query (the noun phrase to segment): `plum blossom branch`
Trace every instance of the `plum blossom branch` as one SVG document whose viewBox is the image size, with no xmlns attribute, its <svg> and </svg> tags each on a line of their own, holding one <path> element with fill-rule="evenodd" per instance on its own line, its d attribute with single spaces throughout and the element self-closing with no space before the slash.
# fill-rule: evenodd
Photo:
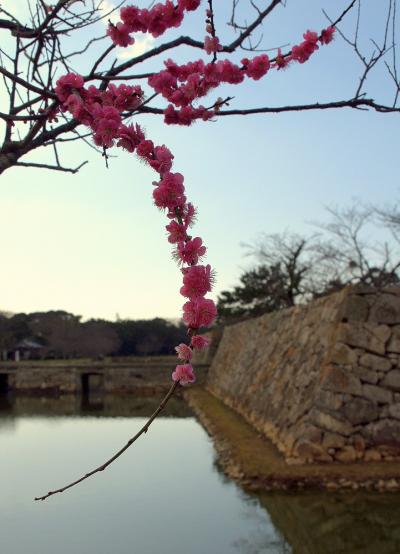
<svg viewBox="0 0 400 554">
<path fill-rule="evenodd" d="M 5 121 L 16 121 L 10 116 L 21 115 L 21 121 L 41 121 L 50 101 L 55 99 L 52 83 L 55 71 L 74 72 L 69 59 L 90 47 L 94 40 L 90 38 L 85 47 L 72 51 L 63 52 L 61 39 L 65 34 L 116 14 L 119 9 L 121 21 L 109 26 L 108 35 L 112 40 L 126 44 L 134 42 L 136 33 L 149 31 L 154 37 L 161 36 L 168 28 L 179 27 L 187 13 L 199 9 L 200 0 L 175 0 L 174 4 L 169 0 L 144 10 L 131 6 L 125 6 L 122 1 L 112 11 L 102 10 L 101 1 L 92 1 L 88 9 L 77 9 L 85 3 L 62 0 L 52 7 L 41 1 L 36 11 L 31 11 L 31 22 L 24 25 L 10 13 L 3 11 L 3 15 L 9 19 L 0 20 L 0 28 L 10 31 L 21 43 L 21 50 L 29 61 L 27 70 L 16 75 L 14 70 L 0 59 L 0 72 L 11 85 L 8 90 L 10 95 L 14 82 L 20 103 L 2 116 Z M 183 35 L 147 51 L 120 64 L 114 62 L 108 69 L 98 70 L 100 63 L 105 61 L 103 53 L 91 65 L 92 69 L 84 76 L 85 82 L 100 80 L 103 88 L 114 81 L 130 81 L 140 79 L 151 79 L 161 71 L 143 72 L 130 75 L 126 74 L 128 69 L 180 47 L 187 47 L 202 51 L 206 47 L 205 43 L 188 36 Z M 271 12 L 284 2 L 270 1 L 263 10 L 251 1 L 257 15 L 251 24 L 234 26 L 240 33 L 236 39 L 224 46 L 220 45 L 215 30 L 212 1 L 207 0 L 211 34 L 208 52 L 214 55 L 212 61 L 216 63 L 216 54 L 221 51 L 229 54 L 231 49 L 239 46 L 238 41 L 249 39 L 255 29 L 259 28 Z M 35 132 L 27 133 L 23 144 L 9 136 L 13 128 L 10 124 L 8 128 L 8 136 L 0 152 L 8 154 L 12 150 L 13 159 L 18 159 L 32 150 L 46 144 L 49 130 L 45 125 L 35 127 Z M 163 108 L 165 122 L 187 126 L 197 119 L 213 119 L 212 109 L 205 109 L 191 105 Z M 313 41 L 307 40 L 284 54 L 278 48 L 278 56 L 269 59 L 270 68 L 283 68 L 294 61 L 303 63 L 314 50 Z M 394 36 L 396 1 L 390 0 L 392 7 L 393 44 L 386 48 L 393 50 L 393 67 L 388 68 L 388 74 L 395 87 L 395 99 L 392 107 L 396 107 L 400 88 L 395 65 Z M 160 113 L 151 100 L 146 100 L 141 109 L 134 111 L 131 115 Z M 250 60 L 250 71 L 255 75 L 269 64 L 267 59 L 260 57 L 256 60 Z M 333 26 L 341 22 L 360 0 L 352 0 L 339 16 L 331 19 Z M 58 130 L 54 125 L 51 130 L 53 138 L 62 136 L 63 126 Z M 377 110 L 389 112 L 381 103 L 372 99 Z M 385 27 L 385 37 L 389 37 L 389 17 Z M 16 125 L 15 132 L 23 134 L 23 127 Z M 238 0 L 233 0 L 233 19 Z M 292 107 L 283 107 L 282 111 L 292 111 Z M 239 66 L 243 75 L 248 68 Z M 200 81 L 203 86 L 206 81 L 202 76 Z M 11 65 L 15 57 L 11 56 L 9 61 Z M 33 102 L 31 92 L 37 95 Z M 115 44 L 105 51 L 109 53 Z M 362 108 L 353 104 L 348 107 Z M 4 60 L 9 59 L 4 51 Z M 197 101 L 198 95 L 192 99 Z M 0 163 L 0 171 L 4 170 Z"/>
<path fill-rule="evenodd" d="M 136 434 L 126 442 L 127 443 L 110 458 L 105 462 L 91 471 L 90 471 L 78 479 L 60 488 L 50 491 L 43 496 L 35 497 L 35 501 L 43 501 L 52 496 L 64 492 L 89 478 L 97 473 L 102 472 L 123 454 L 139 437 L 147 432 L 153 422 L 166 406 L 169 400 L 175 392 L 178 386 L 178 382 L 176 380 L 171 386 L 168 392 L 152 415 Z"/>
<path fill-rule="evenodd" d="M 0 151 L 0 173 L 12 166 L 35 167 L 75 173 L 83 164 L 75 168 L 66 168 L 61 165 L 56 146 L 57 142 L 90 138 L 107 161 L 112 147 L 121 148 L 147 164 L 157 173 L 152 192 L 153 203 L 167 216 L 166 232 L 182 276 L 183 320 L 187 327 L 187 342 L 176 346 L 178 362 L 173 372 L 171 388 L 149 420 L 133 438 L 106 462 L 72 483 L 35 499 L 42 500 L 71 488 L 97 473 L 103 471 L 129 448 L 148 429 L 179 385 L 186 386 L 196 381 L 191 361 L 195 350 L 207 347 L 207 340 L 199 334 L 200 328 L 212 326 L 217 314 L 214 301 L 206 296 L 212 291 L 214 276 L 211 266 L 202 262 L 207 250 L 201 238 L 190 234 L 197 210 L 187 199 L 183 175 L 173 170 L 174 156 L 167 146 L 155 144 L 134 120 L 141 114 L 162 114 L 165 124 L 189 126 L 198 120 L 209 121 L 219 116 L 350 107 L 357 109 L 373 109 L 386 113 L 400 110 L 362 97 L 330 103 L 244 109 L 222 109 L 231 98 L 209 100 L 207 108 L 199 102 L 222 86 L 238 86 L 248 80 L 258 81 L 266 77 L 270 71 L 278 71 L 294 64 L 304 64 L 323 46 L 330 44 L 334 37 L 335 27 L 353 8 L 357 0 L 352 0 L 331 25 L 320 32 L 305 30 L 301 41 L 284 54 L 279 47 L 274 58 L 264 54 L 243 58 L 238 64 L 228 57 L 222 59 L 220 53 L 231 54 L 243 45 L 279 5 L 286 5 L 282 0 L 269 0 L 262 10 L 251 0 L 256 16 L 251 25 L 233 26 L 240 36 L 224 46 L 220 44 L 215 27 L 213 1 L 207 0 L 206 19 L 206 39 L 202 42 L 184 34 L 120 63 L 109 59 L 109 55 L 118 47 L 125 48 L 134 45 L 138 33 L 151 34 L 153 38 L 162 37 L 168 30 L 180 28 L 188 14 L 201 8 L 201 0 L 162 0 L 145 9 L 119 2 L 117 15 L 108 22 L 107 37 L 112 43 L 80 72 L 74 70 L 71 58 L 75 53 L 63 54 L 62 38 L 78 29 L 82 29 L 108 18 L 101 9 L 102 0 L 92 2 L 88 9 L 77 0 L 58 0 L 52 7 L 41 0 L 31 12 L 29 24 L 22 26 L 17 19 L 4 12 L 8 20 L 0 20 L 0 26 L 16 38 L 18 56 L 1 54 L 0 67 L 10 101 L 9 114 L 1 114 L 6 123 L 6 138 Z M 170 59 L 165 60 L 163 69 L 157 71 L 153 68 L 158 55 L 175 51 L 180 47 L 199 52 L 200 58 L 180 65 Z M 55 158 L 55 164 L 22 162 L 20 158 L 42 146 L 53 146 Z M 127 76 L 128 70 L 147 61 L 151 62 L 149 71 Z M 159 109 L 151 104 L 157 98 L 164 98 L 165 106 Z M 385 53 L 390 19 L 386 22 L 385 45 L 379 58 Z M 86 52 L 94 42 L 90 39 L 83 48 L 74 52 Z M 23 121 L 27 124 L 24 136 L 20 136 Z M 233 20 L 238 0 L 233 0 Z M 87 130 L 82 133 L 76 131 L 81 125 Z M 143 86 L 138 84 L 138 79 L 147 79 Z"/>
</svg>

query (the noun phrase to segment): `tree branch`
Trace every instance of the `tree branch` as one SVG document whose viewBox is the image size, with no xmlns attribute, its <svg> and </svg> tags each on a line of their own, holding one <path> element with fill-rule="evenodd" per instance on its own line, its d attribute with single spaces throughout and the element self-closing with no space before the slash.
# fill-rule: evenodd
<svg viewBox="0 0 400 554">
<path fill-rule="evenodd" d="M 36 497 L 35 501 L 41 500 L 42 501 L 55 494 L 63 492 L 87 479 L 98 472 L 102 472 L 125 452 L 142 434 L 147 433 L 150 426 L 164 408 L 174 393 L 178 386 L 178 382 L 174 382 L 166 395 L 161 402 L 158 407 L 142 428 L 117 452 L 108 460 L 104 463 L 75 481 L 74 481 L 67 485 L 58 489 L 51 491 L 40 497 Z"/>
<path fill-rule="evenodd" d="M 239 47 L 263 21 L 278 5 L 282 3 L 281 0 L 273 0 L 266 9 L 259 13 L 259 16 L 254 20 L 252 24 L 247 27 L 245 31 L 241 33 L 237 39 L 233 41 L 229 46 L 223 47 L 222 51 L 231 53 Z"/>
<path fill-rule="evenodd" d="M 38 163 L 22 162 L 18 162 L 13 165 L 19 167 L 29 167 L 41 169 L 46 169 L 64 172 L 68 172 L 74 174 L 78 173 L 81 168 L 89 162 L 85 161 L 75 168 L 67 168 L 60 165 L 54 165 Z"/>
<path fill-rule="evenodd" d="M 0 67 L 0 73 L 11 80 L 11 81 L 19 84 L 28 90 L 36 93 L 50 98 L 57 99 L 55 94 L 40 88 L 33 85 L 27 81 L 10 72 L 3 67 Z"/>
<path fill-rule="evenodd" d="M 261 113 L 277 113 L 297 111 L 321 110 L 342 108 L 363 109 L 371 108 L 380 113 L 387 113 L 400 112 L 400 108 L 387 106 L 376 103 L 373 99 L 366 99 L 358 98 L 360 99 L 355 99 L 331 102 L 287 106 L 275 107 L 262 107 L 250 109 L 244 109 L 222 110 L 216 114 L 217 116 L 240 115 L 249 115 Z M 151 108 L 147 108 L 151 114 L 150 109 Z"/>
<path fill-rule="evenodd" d="M 106 74 L 108 78 L 115 76 L 139 63 L 172 49 L 182 45 L 191 46 L 203 50 L 204 46 L 204 42 L 197 41 L 188 36 L 182 36 L 169 42 L 163 44 L 136 57 L 109 70 Z M 89 80 L 88 76 L 85 80 Z"/>
<path fill-rule="evenodd" d="M 271 107 L 260 107 L 248 109 L 243 109 L 221 110 L 216 113 L 214 117 L 237 115 L 250 115 L 275 113 L 294 112 L 317 110 L 323 110 L 345 108 L 364 110 L 370 108 L 381 113 L 400 113 L 400 107 L 394 107 L 382 105 L 377 103 L 371 99 L 354 99 L 321 103 L 295 105 Z M 164 111 L 162 108 L 143 106 L 138 113 L 138 115 L 143 114 L 163 115 Z"/>
</svg>

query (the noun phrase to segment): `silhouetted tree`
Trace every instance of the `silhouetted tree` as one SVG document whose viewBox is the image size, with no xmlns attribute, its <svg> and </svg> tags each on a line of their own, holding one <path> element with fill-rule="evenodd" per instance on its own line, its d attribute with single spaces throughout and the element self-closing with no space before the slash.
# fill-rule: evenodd
<svg viewBox="0 0 400 554">
<path fill-rule="evenodd" d="M 350 284 L 362 284 L 378 288 L 400 284 L 399 272 L 400 268 L 400 210 L 396 208 L 384 211 L 380 211 L 360 205 L 354 205 L 347 209 L 327 208 L 329 218 L 327 222 L 315 224 L 319 229 L 320 233 L 305 237 L 294 233 L 264 234 L 254 243 L 245 245 L 248 253 L 256 257 L 260 265 L 244 272 L 240 278 L 240 284 L 231 290 L 222 291 L 218 299 L 220 322 L 224 323 L 236 321 L 287 307 L 335 292 Z"/>
<path fill-rule="evenodd" d="M 233 322 L 250 317 L 255 317 L 264 313 L 270 312 L 292 306 L 297 293 L 292 289 L 288 288 L 288 276 L 281 264 L 278 263 L 272 266 L 261 265 L 242 274 L 240 278 L 240 284 L 234 287 L 232 291 L 222 291 L 218 298 L 218 305 L 219 321 L 222 323 Z"/>
<path fill-rule="evenodd" d="M 92 319 L 79 325 L 79 331 L 76 351 L 78 356 L 87 357 L 101 357 L 117 353 L 120 347 L 121 343 L 113 323 L 104 320 L 96 319 Z"/>
<path fill-rule="evenodd" d="M 185 340 L 187 331 L 186 327 L 182 324 L 177 325 L 162 318 L 155 318 L 151 320 L 120 320 L 114 324 L 116 331 L 121 342 L 121 344 L 118 355 L 156 355 L 173 354 L 175 345 Z"/>
<path fill-rule="evenodd" d="M 330 218 L 328 222 L 316 224 L 322 230 L 322 234 L 314 248 L 317 258 L 317 263 L 314 271 L 316 280 L 323 284 L 322 290 L 327 289 L 328 282 L 338 282 L 344 285 L 359 283 L 375 287 L 382 287 L 399 283 L 400 252 L 396 241 L 391 240 L 400 230 L 400 225 L 396 226 L 396 218 L 394 213 L 389 213 L 377 220 L 377 211 L 372 208 L 354 204 L 349 208 L 342 209 L 336 208 L 327 208 Z"/>
</svg>

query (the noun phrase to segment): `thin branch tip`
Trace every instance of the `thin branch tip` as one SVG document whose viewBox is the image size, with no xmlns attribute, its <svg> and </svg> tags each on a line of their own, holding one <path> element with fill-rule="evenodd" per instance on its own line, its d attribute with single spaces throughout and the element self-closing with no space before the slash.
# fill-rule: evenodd
<svg viewBox="0 0 400 554">
<path fill-rule="evenodd" d="M 36 497 L 33 499 L 36 501 L 43 501 L 56 494 L 61 493 L 79 484 L 95 474 L 104 471 L 108 467 L 124 453 L 141 435 L 146 433 L 153 422 L 166 406 L 168 402 L 175 392 L 180 382 L 175 381 L 171 386 L 167 393 L 161 401 L 159 405 L 147 421 L 135 435 L 127 441 L 127 443 L 110 458 L 105 462 L 91 471 L 87 473 L 78 479 L 58 489 L 53 490 L 42 496 Z"/>
</svg>

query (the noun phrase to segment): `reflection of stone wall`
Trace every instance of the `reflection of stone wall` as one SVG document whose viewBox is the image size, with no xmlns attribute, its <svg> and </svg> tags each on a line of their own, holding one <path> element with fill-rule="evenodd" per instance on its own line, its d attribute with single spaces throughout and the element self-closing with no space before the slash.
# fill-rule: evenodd
<svg viewBox="0 0 400 554">
<path fill-rule="evenodd" d="M 330 461 L 349 462 L 363 459 L 367 461 L 400 458 L 400 286 L 379 290 L 358 287 L 351 288 L 309 304 L 269 314 L 226 328 L 209 372 L 208 389 L 240 413 L 273 441 L 290 462 L 303 461 Z"/>
<path fill-rule="evenodd" d="M 55 417 L 76 415 L 85 416 L 108 417 L 150 417 L 159 405 L 160 397 L 156 395 L 143 397 L 136 396 L 104 395 L 100 398 L 96 398 L 96 402 L 85 401 L 77 395 L 68 394 L 57 397 L 45 396 L 31 396 L 23 395 L 10 399 L 0 398 L 0 428 L 8 421 L 13 421 L 22 416 L 38 416 Z M 170 416 L 179 417 L 192 417 L 193 414 L 188 405 L 180 397 L 173 397 L 162 412 L 162 417 Z"/>
<path fill-rule="evenodd" d="M 349 554 L 358 552 L 364 554 L 391 554 L 400 552 L 400 534 L 399 529 L 400 507 L 397 494 L 379 494 L 359 492 L 337 494 L 333 493 L 304 493 L 294 494 L 271 493 L 260 495 L 259 500 L 269 513 L 273 523 L 290 545 L 292 554 Z"/>
</svg>

